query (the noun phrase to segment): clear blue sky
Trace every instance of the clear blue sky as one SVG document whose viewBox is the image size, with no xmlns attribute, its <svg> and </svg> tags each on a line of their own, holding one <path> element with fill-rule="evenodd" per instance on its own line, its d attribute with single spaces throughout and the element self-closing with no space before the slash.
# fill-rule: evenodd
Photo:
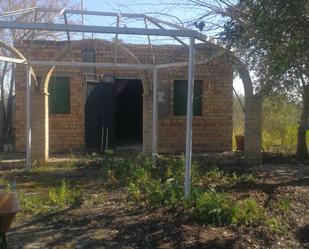
<svg viewBox="0 0 309 249">
<path fill-rule="evenodd" d="M 181 20 L 186 27 L 192 28 L 192 21 L 193 19 L 202 15 L 206 11 L 191 5 L 185 0 L 119 0 L 83 0 L 85 9 L 90 10 L 113 12 L 143 13 L 153 15 L 172 22 L 177 22 L 177 19 L 169 16 L 170 15 L 175 16 Z M 238 93 L 243 93 L 243 87 L 241 82 L 239 78 L 234 79 L 234 87 Z M 93 18 L 86 17 L 84 22 L 94 26 L 98 20 Z M 79 7 L 81 2 L 80 0 L 71 0 L 77 6 L 75 7 Z"/>
</svg>

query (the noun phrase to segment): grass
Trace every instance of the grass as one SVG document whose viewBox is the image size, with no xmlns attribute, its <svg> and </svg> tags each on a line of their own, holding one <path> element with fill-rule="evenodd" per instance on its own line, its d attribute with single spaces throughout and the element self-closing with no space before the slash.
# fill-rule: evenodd
<svg viewBox="0 0 309 249">
<path fill-rule="evenodd" d="M 48 193 L 47 195 L 35 193 L 28 193 L 22 192 L 24 191 L 19 192 L 19 196 L 21 209 L 19 216 L 35 215 L 42 215 L 51 212 L 58 211 L 74 206 L 81 204 L 82 198 L 82 194 L 81 190 L 71 187 L 69 183 L 64 179 L 62 179 L 60 186 L 54 187 L 48 187 Z"/>
</svg>

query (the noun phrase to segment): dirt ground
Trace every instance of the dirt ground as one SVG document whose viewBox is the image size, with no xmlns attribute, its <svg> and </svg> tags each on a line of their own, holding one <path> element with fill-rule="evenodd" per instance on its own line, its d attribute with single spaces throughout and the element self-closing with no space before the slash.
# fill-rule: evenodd
<svg viewBox="0 0 309 249">
<path fill-rule="evenodd" d="M 7 236 L 9 248 L 51 248 L 55 249 L 84 248 L 127 248 L 207 248 L 211 249 L 228 248 L 309 248 L 309 165 L 275 164 L 266 164 L 254 168 L 254 173 L 260 176 L 258 183 L 242 186 L 236 186 L 234 190 L 237 195 L 246 196 L 266 201 L 283 196 L 289 196 L 292 200 L 292 205 L 285 218 L 288 222 L 287 232 L 283 235 L 271 234 L 262 227 L 227 226 L 219 227 L 200 224 L 173 210 L 168 211 L 162 208 L 151 210 L 129 201 L 124 191 L 120 189 L 105 189 L 98 173 L 99 168 L 93 165 L 79 168 L 66 168 L 61 170 L 41 171 L 26 173 L 22 170 L 0 170 L 0 176 L 10 180 L 15 179 L 17 183 L 17 188 L 35 192 L 43 190 L 54 182 L 60 182 L 62 178 L 69 179 L 72 185 L 82 188 L 84 192 L 84 199 L 80 206 L 41 216 L 18 216 Z"/>
</svg>

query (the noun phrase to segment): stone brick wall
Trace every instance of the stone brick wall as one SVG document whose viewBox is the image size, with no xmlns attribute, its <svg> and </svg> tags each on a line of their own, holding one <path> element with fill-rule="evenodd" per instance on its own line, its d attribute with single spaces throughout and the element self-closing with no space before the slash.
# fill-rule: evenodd
<svg viewBox="0 0 309 249">
<path fill-rule="evenodd" d="M 193 151 L 214 151 L 218 152 L 232 150 L 232 66 L 222 58 L 217 58 L 204 65 L 196 66 L 195 79 L 203 81 L 202 116 L 193 118 Z M 70 114 L 48 114 L 49 121 L 49 137 L 45 138 L 45 142 L 49 140 L 49 148 L 51 152 L 74 150 L 82 150 L 84 146 L 84 105 L 85 83 L 83 75 L 83 69 L 75 67 L 56 67 L 52 76 L 65 76 L 70 77 L 70 90 L 71 110 Z M 114 45 L 108 42 L 100 40 L 84 40 L 72 42 L 72 52 L 65 48 L 67 42 L 34 41 L 32 46 L 31 55 L 31 60 L 56 60 L 69 61 L 71 53 L 75 61 L 82 61 L 82 49 L 86 47 L 94 47 L 96 62 L 114 62 L 114 57 L 117 53 L 117 62 L 126 63 L 152 63 L 151 51 L 148 46 L 124 44 L 124 48 L 119 48 L 115 51 Z M 186 117 L 173 116 L 173 82 L 177 79 L 187 79 L 187 67 L 159 70 L 159 108 L 158 140 L 159 152 L 171 152 L 180 153 L 184 151 L 185 145 L 185 131 Z M 144 151 L 150 151 L 152 142 L 152 72 L 139 70 L 109 69 L 96 68 L 94 73 L 112 75 L 118 78 L 133 78 L 142 80 L 144 91 L 143 97 L 144 101 L 143 108 L 143 145 Z M 25 71 L 24 66 L 18 65 L 16 72 L 16 117 L 15 121 L 16 135 L 16 149 L 20 151 L 25 150 L 26 129 L 26 96 Z M 188 60 L 188 48 L 172 45 L 153 46 L 156 57 L 156 63 L 182 62 Z M 196 50 L 196 61 L 203 61 L 211 56 L 212 52 L 211 46 L 198 44 Z M 49 67 L 34 67 L 37 76 L 45 78 Z M 29 42 L 26 41 L 16 46 L 26 54 Z M 48 109 L 48 103 L 44 102 L 44 94 L 41 94 L 41 103 L 46 103 L 33 108 Z M 47 90 L 47 86 L 42 84 L 39 88 Z M 35 118 L 31 123 L 43 122 Z"/>
<path fill-rule="evenodd" d="M 84 142 L 84 113 L 83 109 L 84 101 L 84 90 L 82 81 L 81 77 L 70 77 L 70 114 L 49 114 L 49 125 L 50 133 L 49 139 L 50 151 L 52 152 L 76 150 L 82 150 Z"/>
</svg>

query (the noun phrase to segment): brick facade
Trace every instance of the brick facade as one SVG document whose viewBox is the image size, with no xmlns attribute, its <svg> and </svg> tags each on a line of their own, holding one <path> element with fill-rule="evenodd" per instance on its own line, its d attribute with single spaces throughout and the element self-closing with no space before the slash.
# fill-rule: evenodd
<svg viewBox="0 0 309 249">
<path fill-rule="evenodd" d="M 231 150 L 232 142 L 232 108 L 233 104 L 232 87 L 232 64 L 218 58 L 205 65 L 196 65 L 195 79 L 203 82 L 202 87 L 203 91 L 202 100 L 202 116 L 193 117 L 193 150 L 218 152 Z M 45 138 L 40 142 L 48 143 L 50 152 L 77 150 L 84 150 L 84 112 L 85 90 L 84 69 L 72 67 L 56 67 L 52 76 L 65 76 L 70 77 L 70 114 L 47 114 L 48 106 L 46 91 L 47 86 L 41 83 L 40 90 L 33 89 L 32 97 L 39 96 L 39 100 L 33 101 L 32 110 L 33 114 L 32 121 L 33 129 L 33 135 L 39 138 L 35 141 L 40 145 L 39 136 Z M 117 62 L 126 63 L 152 63 L 151 51 L 148 46 L 125 44 L 124 48 L 118 48 L 116 52 L 113 44 L 102 40 L 84 40 L 72 42 L 72 52 L 65 48 L 67 42 L 34 41 L 32 46 L 31 55 L 31 60 L 58 60 L 69 61 L 72 54 L 75 61 L 82 61 L 82 48 L 91 47 L 95 49 L 95 62 L 114 62 L 114 57 L 117 53 Z M 187 80 L 187 67 L 163 69 L 158 71 L 159 82 L 158 86 L 159 102 L 158 145 L 159 152 L 183 152 L 185 147 L 185 131 L 186 117 L 173 116 L 173 81 L 179 79 Z M 142 80 L 144 92 L 143 97 L 143 145 L 144 151 L 150 151 L 152 142 L 152 71 L 147 72 L 140 70 L 108 69 L 96 68 L 94 73 L 112 75 L 119 78 L 133 78 Z M 17 151 L 24 151 L 26 138 L 26 98 L 25 65 L 18 65 L 16 72 L 16 110 L 15 114 L 16 146 Z M 153 46 L 157 64 L 188 61 L 188 48 L 172 45 Z M 205 44 L 197 44 L 196 49 L 196 61 L 203 61 L 211 56 L 213 49 Z M 45 79 L 49 67 L 34 67 L 35 74 Z M 17 46 L 25 55 L 28 47 L 28 41 Z M 49 132 L 47 136 L 44 132 L 44 125 Z M 42 113 L 41 117 L 35 117 L 36 113 Z M 44 112 L 47 116 L 44 120 Z M 41 125 L 35 124 L 41 121 Z"/>
</svg>

